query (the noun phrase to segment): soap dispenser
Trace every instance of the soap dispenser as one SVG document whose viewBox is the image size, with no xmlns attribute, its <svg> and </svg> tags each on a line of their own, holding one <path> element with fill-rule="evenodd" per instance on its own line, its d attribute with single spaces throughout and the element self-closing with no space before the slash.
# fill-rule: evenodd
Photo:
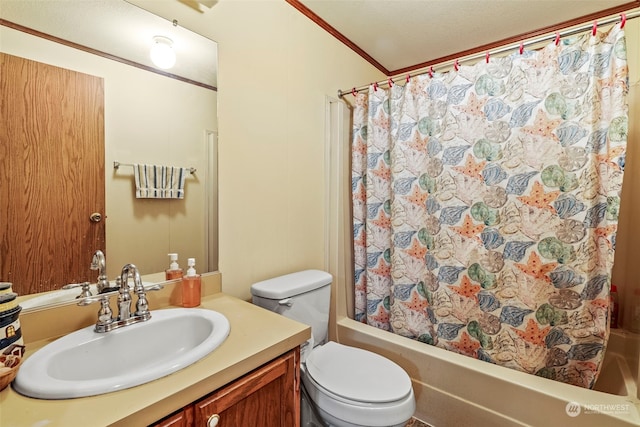
<svg viewBox="0 0 640 427">
<path fill-rule="evenodd" d="M 169 269 L 165 270 L 165 276 L 166 280 L 181 279 L 183 276 L 183 270 L 179 266 L 177 262 L 178 258 L 178 253 L 169 253 L 168 255 L 170 258 L 170 264 Z"/>
<path fill-rule="evenodd" d="M 182 279 L 182 305 L 187 308 L 199 306 L 201 302 L 201 276 L 195 272 L 195 258 L 188 258 L 188 265 L 187 274 Z"/>
</svg>

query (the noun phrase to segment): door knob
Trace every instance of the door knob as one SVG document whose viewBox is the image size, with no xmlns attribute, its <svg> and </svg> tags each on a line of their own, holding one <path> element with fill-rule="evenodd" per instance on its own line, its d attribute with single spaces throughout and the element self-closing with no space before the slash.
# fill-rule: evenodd
<svg viewBox="0 0 640 427">
<path fill-rule="evenodd" d="M 97 223 L 101 221 L 102 220 L 102 216 L 100 213 L 96 212 L 95 212 L 90 215 L 90 221 Z"/>
</svg>

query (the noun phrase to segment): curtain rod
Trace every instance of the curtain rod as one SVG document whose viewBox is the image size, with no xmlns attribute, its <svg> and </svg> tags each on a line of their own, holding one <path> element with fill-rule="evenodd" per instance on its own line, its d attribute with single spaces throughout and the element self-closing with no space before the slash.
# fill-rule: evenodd
<svg viewBox="0 0 640 427">
<path fill-rule="evenodd" d="M 577 27 L 570 29 L 524 41 L 519 45 L 508 45 L 491 51 L 492 54 L 499 54 L 507 52 L 511 50 L 518 50 L 522 47 L 538 44 L 542 42 L 555 39 L 558 37 L 566 37 L 585 32 L 593 29 L 595 25 L 600 26 L 607 25 L 621 21 L 640 17 L 640 10 L 629 14 L 622 14 Z M 447 61 L 437 65 L 438 69 L 448 68 L 453 65 L 456 66 L 461 62 L 467 62 L 486 58 L 489 52 L 474 54 L 451 61 Z M 346 94 L 350 94 L 357 93 L 368 88 L 371 84 L 367 84 L 359 87 L 343 91 L 338 89 L 338 98 L 342 98 Z M 434 66 L 427 68 L 422 68 L 411 74 L 412 77 L 429 73 L 435 71 Z M 386 85 L 390 82 L 394 84 L 399 77 L 395 79 L 390 76 L 387 80 L 383 80 L 372 84 L 376 84 L 377 86 Z M 409 78 L 409 74 L 407 74 L 407 79 Z"/>
</svg>

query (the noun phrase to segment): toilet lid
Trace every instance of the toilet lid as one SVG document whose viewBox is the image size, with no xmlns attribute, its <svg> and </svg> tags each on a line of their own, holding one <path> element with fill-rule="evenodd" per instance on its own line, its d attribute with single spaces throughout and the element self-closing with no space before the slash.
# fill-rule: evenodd
<svg viewBox="0 0 640 427">
<path fill-rule="evenodd" d="M 411 381 L 407 373 L 399 366 L 390 360 L 369 351 L 347 346 L 330 341 L 313 349 L 306 361 L 306 371 L 318 384 L 332 393 L 352 401 L 379 403 L 397 401 L 405 397 L 411 391 Z"/>
</svg>

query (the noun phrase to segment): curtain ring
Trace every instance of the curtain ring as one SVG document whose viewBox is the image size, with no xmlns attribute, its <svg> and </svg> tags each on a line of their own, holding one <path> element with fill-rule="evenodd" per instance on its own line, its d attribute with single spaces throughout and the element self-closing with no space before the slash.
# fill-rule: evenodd
<svg viewBox="0 0 640 427">
<path fill-rule="evenodd" d="M 355 87 L 353 87 L 351 92 L 354 97 L 358 95 L 356 94 L 359 92 L 357 92 Z"/>
</svg>

